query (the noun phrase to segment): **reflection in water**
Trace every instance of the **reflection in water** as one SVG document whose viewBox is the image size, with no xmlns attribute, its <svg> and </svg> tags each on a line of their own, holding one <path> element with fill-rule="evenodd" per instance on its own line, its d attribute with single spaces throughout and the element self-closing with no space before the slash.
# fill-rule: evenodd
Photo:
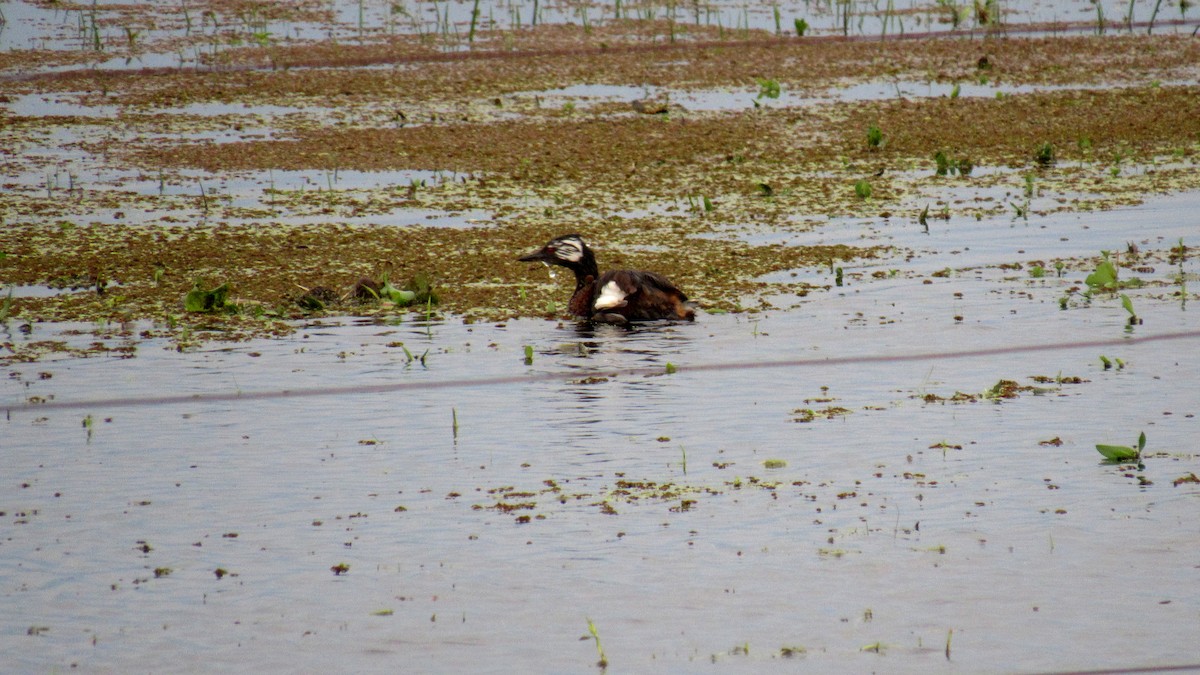
<svg viewBox="0 0 1200 675">
<path fill-rule="evenodd" d="M 658 433 L 680 419 L 673 406 L 675 383 L 666 372 L 666 364 L 679 359 L 694 350 L 693 333 L 696 325 L 670 322 L 649 322 L 628 327 L 580 322 L 570 327 L 578 341 L 561 344 L 546 354 L 555 369 L 579 371 L 580 377 L 563 382 L 549 382 L 539 385 L 533 399 L 536 405 L 534 412 L 562 444 L 569 446 L 578 444 L 599 450 L 604 448 L 596 442 L 615 437 L 632 437 Z M 616 376 L 618 372 L 647 367 L 662 367 L 662 375 Z"/>
</svg>

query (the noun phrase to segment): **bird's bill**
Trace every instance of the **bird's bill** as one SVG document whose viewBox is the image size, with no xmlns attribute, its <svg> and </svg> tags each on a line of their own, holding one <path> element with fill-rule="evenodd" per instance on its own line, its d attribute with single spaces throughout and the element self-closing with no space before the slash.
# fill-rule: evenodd
<svg viewBox="0 0 1200 675">
<path fill-rule="evenodd" d="M 525 262 L 542 262 L 547 263 L 554 259 L 554 256 L 544 248 L 518 257 L 518 261 Z"/>
</svg>

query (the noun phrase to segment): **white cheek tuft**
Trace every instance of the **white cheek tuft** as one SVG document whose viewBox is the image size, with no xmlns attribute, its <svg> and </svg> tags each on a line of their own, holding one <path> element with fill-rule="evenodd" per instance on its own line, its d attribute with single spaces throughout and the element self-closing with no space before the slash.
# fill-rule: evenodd
<svg viewBox="0 0 1200 675">
<path fill-rule="evenodd" d="M 556 246 L 554 252 L 555 256 L 563 260 L 575 263 L 582 259 L 582 248 L 572 241 L 563 241 Z"/>
<path fill-rule="evenodd" d="M 610 281 L 602 288 L 599 296 L 595 301 L 593 306 L 595 310 L 601 310 L 625 306 L 625 299 L 627 295 L 619 286 L 615 281 Z"/>
</svg>

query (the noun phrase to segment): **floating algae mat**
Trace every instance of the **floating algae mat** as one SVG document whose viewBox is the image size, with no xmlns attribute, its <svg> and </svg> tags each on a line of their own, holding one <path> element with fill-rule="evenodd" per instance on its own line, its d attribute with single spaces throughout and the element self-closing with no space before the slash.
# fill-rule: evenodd
<svg viewBox="0 0 1200 675">
<path fill-rule="evenodd" d="M 675 672 L 695 669 L 925 672 L 1040 671 L 1195 665 L 1195 514 L 1200 499 L 1196 364 L 1200 113 L 1192 10 L 1131 3 L 846 3 L 585 7 L 438 3 L 95 5 L 7 2 L 0 8 L 0 133 L 5 180 L 0 195 L 0 440 L 5 488 L 0 494 L 0 647 L 14 672 L 191 669 L 410 671 L 478 670 Z M 594 244 L 602 268 L 656 269 L 676 281 L 700 307 L 696 322 L 619 328 L 578 325 L 565 316 L 570 282 L 515 260 L 549 237 L 578 231 Z M 1136 459 L 1108 463 L 1096 446 L 1138 448 Z"/>
</svg>

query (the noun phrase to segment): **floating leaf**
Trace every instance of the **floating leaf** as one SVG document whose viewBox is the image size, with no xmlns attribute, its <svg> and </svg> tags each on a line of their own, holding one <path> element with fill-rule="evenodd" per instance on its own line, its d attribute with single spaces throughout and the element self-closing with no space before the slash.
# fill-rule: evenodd
<svg viewBox="0 0 1200 675">
<path fill-rule="evenodd" d="M 1097 444 L 1096 449 L 1104 456 L 1106 460 L 1114 462 L 1121 462 L 1137 460 L 1139 456 L 1139 450 L 1128 446 Z"/>
</svg>

